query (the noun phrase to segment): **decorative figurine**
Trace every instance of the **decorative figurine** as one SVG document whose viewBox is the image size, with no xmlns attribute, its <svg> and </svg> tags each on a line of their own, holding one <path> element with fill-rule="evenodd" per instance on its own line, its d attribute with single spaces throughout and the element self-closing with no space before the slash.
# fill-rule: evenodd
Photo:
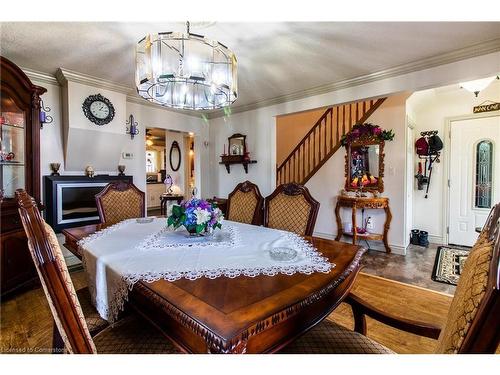
<svg viewBox="0 0 500 375">
<path fill-rule="evenodd" d="M 125 175 L 124 170 L 125 172 L 126 166 L 124 165 L 118 165 L 119 176 L 123 176 Z"/>
<path fill-rule="evenodd" d="M 50 167 L 52 171 L 51 176 L 60 176 L 60 173 L 59 175 L 58 171 L 60 167 L 60 163 L 50 163 Z"/>
<path fill-rule="evenodd" d="M 94 170 L 92 166 L 88 165 L 85 170 L 85 174 L 86 176 L 91 178 L 94 177 Z"/>
<path fill-rule="evenodd" d="M 172 195 L 173 193 L 172 184 L 173 186 L 173 180 L 170 174 L 167 174 L 165 179 L 164 182 L 164 183 L 166 187 L 166 192 L 168 195 Z"/>
</svg>

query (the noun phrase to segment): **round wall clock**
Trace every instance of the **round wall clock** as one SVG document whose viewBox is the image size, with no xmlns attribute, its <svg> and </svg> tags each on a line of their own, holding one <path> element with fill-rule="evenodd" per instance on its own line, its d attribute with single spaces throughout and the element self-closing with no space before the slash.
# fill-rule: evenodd
<svg viewBox="0 0 500 375">
<path fill-rule="evenodd" d="M 91 121 L 96 124 L 100 126 L 107 124 L 113 120 L 115 113 L 114 107 L 110 100 L 104 97 L 100 94 L 95 95 L 91 95 L 86 98 L 82 106 L 83 111 L 86 117 Z"/>
</svg>

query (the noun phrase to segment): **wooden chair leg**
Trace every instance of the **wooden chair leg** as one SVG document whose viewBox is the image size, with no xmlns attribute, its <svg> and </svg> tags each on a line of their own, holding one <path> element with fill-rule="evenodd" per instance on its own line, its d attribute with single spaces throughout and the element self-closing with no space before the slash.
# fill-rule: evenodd
<svg viewBox="0 0 500 375">
<path fill-rule="evenodd" d="M 352 310 L 354 319 L 354 331 L 362 334 L 366 336 L 366 330 L 367 332 L 366 323 L 366 317 L 364 313 L 353 305 L 351 305 Z"/>
<path fill-rule="evenodd" d="M 53 335 L 52 342 L 53 354 L 64 354 L 64 343 L 62 338 L 57 327 L 56 323 L 53 320 Z"/>
</svg>

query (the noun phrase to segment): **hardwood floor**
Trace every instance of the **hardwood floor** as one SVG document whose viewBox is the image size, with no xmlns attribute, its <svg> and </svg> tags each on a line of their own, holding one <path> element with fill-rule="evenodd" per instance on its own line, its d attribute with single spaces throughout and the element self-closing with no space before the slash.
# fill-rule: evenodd
<svg viewBox="0 0 500 375">
<path fill-rule="evenodd" d="M 360 273 L 353 288 L 353 293 L 361 297 L 376 307 L 393 314 L 407 318 L 433 323 L 443 326 L 446 319 L 452 296 L 438 292 L 363 273 Z M 437 340 L 422 337 L 388 327 L 368 317 L 367 322 L 367 336 L 396 352 L 402 354 L 433 353 Z M 351 309 L 347 304 L 341 304 L 328 318 L 352 330 L 354 326 Z"/>
<path fill-rule="evenodd" d="M 53 322 L 51 313 L 43 290 L 39 287 L 14 297 L 1 302 L 0 307 L 0 352 L 5 353 L 42 353 L 46 354 L 51 352 Z M 84 271 L 80 271 L 71 274 L 75 287 L 77 290 L 86 286 L 86 281 Z"/>
<path fill-rule="evenodd" d="M 43 291 L 39 288 L 2 302 L 0 306 L 0 351 L 4 353 L 45 353 L 50 352 L 52 332 L 52 318 Z M 442 324 L 445 320 L 452 296 L 362 273 L 356 281 L 354 288 L 355 293 L 369 301 L 374 305 L 390 312 L 407 318 L 423 320 Z M 368 336 L 399 353 L 432 353 L 437 340 L 423 338 L 387 327 L 368 318 Z M 353 328 L 352 314 L 349 306 L 342 304 L 329 318 L 349 328 Z M 77 289 L 84 287 L 86 283 L 84 273 L 82 271 L 71 274 Z"/>
</svg>

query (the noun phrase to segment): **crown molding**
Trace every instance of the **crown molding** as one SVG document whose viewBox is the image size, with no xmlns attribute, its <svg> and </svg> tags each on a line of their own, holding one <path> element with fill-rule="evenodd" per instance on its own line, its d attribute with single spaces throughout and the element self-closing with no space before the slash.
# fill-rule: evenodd
<svg viewBox="0 0 500 375">
<path fill-rule="evenodd" d="M 146 106 L 157 109 L 166 111 L 197 118 L 201 119 L 203 117 L 199 111 L 191 111 L 175 109 L 162 106 L 158 104 L 152 103 L 144 99 L 134 92 L 127 94 L 126 100 L 127 102 L 136 104 Z"/>
<path fill-rule="evenodd" d="M 21 70 L 27 75 L 30 80 L 44 83 L 54 85 L 59 85 L 59 83 L 56 78 L 52 75 L 38 71 L 27 68 L 25 68 L 21 67 Z"/>
<path fill-rule="evenodd" d="M 380 80 L 427 69 L 483 55 L 500 51 L 500 37 L 460 49 L 397 66 L 387 69 L 353 78 L 319 86 L 239 106 L 231 106 L 231 114 L 248 111 L 323 94 Z M 126 94 L 128 102 L 134 103 L 198 118 L 202 118 L 201 113 L 167 108 L 147 101 L 138 96 L 135 89 L 115 82 L 62 68 L 59 68 L 54 76 L 29 69 L 23 69 L 30 79 L 51 84 L 67 85 L 68 82 L 76 82 Z M 209 120 L 224 116 L 223 110 L 203 112 Z"/>
<path fill-rule="evenodd" d="M 74 82 L 100 88 L 118 92 L 124 94 L 128 94 L 132 92 L 132 89 L 128 86 L 122 85 L 108 80 L 77 72 L 69 70 L 63 68 L 59 68 L 56 72 L 56 77 L 60 84 L 64 86 L 69 82 Z"/>
<path fill-rule="evenodd" d="M 340 81 L 303 90 L 280 96 L 251 103 L 244 105 L 231 107 L 231 114 L 248 111 L 260 108 L 306 98 L 331 92 L 346 88 L 357 86 L 384 79 L 427 69 L 483 55 L 500 51 L 500 37 L 457 50 L 404 64 L 376 72 Z M 222 110 L 215 112 L 209 113 L 207 117 L 211 119 L 225 116 Z"/>
<path fill-rule="evenodd" d="M 56 78 L 60 85 L 65 86 L 69 82 L 74 82 L 100 88 L 121 93 L 126 95 L 126 101 L 132 103 L 147 106 L 158 109 L 194 117 L 201 118 L 200 114 L 185 111 L 172 109 L 151 103 L 137 95 L 137 93 L 135 89 L 128 86 L 122 85 L 112 81 L 93 76 L 62 68 L 59 68 L 56 72 Z"/>
</svg>

